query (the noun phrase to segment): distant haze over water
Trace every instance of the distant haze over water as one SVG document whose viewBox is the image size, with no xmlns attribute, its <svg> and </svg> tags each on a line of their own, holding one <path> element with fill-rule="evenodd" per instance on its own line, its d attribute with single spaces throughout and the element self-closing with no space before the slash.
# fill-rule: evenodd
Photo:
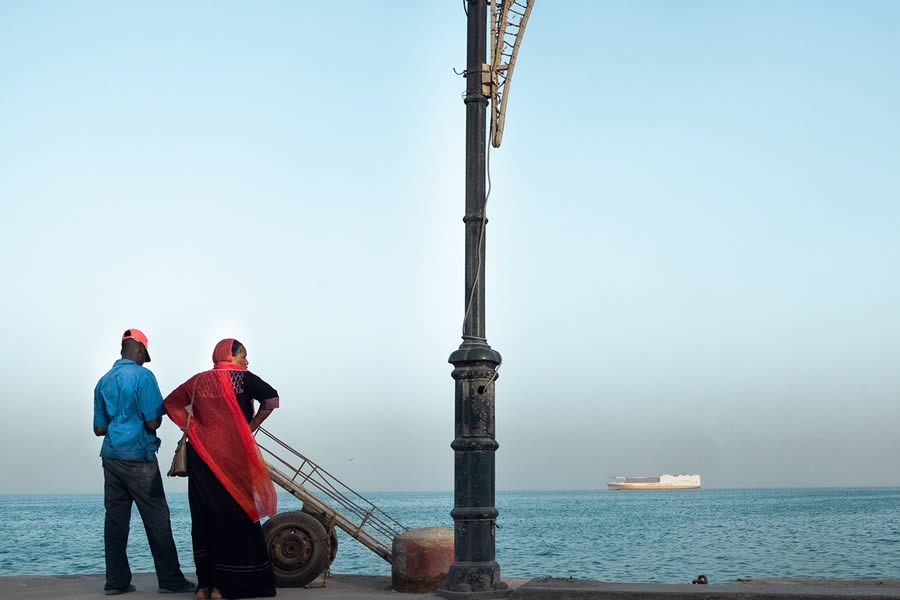
<svg viewBox="0 0 900 600">
<path fill-rule="evenodd" d="M 212 347 L 233 336 L 246 344 L 251 370 L 278 389 L 281 403 L 265 427 L 358 490 L 447 490 L 453 487 L 454 387 L 448 357 L 459 345 L 464 312 L 465 106 L 466 16 L 459 0 L 307 2 L 115 2 L 0 0 L 0 324 L 4 372 L 0 493 L 96 493 L 104 489 L 98 440 L 91 431 L 93 387 L 118 357 L 122 331 L 135 326 L 148 335 L 154 372 L 164 395 L 210 363 Z M 504 357 L 496 390 L 497 490 L 597 489 L 611 476 L 700 473 L 707 487 L 900 486 L 900 109 L 900 0 L 767 2 L 539 1 L 518 54 L 502 147 L 491 151 L 483 282 L 487 341 Z M 165 471 L 181 432 L 166 418 L 159 457 Z M 166 490 L 187 491 L 184 481 L 166 481 Z"/>
</svg>

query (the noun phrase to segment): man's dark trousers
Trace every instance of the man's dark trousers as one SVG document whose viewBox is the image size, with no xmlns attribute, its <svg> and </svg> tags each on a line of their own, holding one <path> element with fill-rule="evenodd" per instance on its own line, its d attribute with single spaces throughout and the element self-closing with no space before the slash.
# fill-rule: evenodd
<svg viewBox="0 0 900 600">
<path fill-rule="evenodd" d="M 106 510 L 104 533 L 106 564 L 106 590 L 127 588 L 131 582 L 131 573 L 126 552 L 130 523 L 132 502 L 137 504 L 147 535 L 155 566 L 159 586 L 163 588 L 176 589 L 184 585 L 186 580 L 180 568 L 171 529 L 170 516 L 157 461 L 155 457 L 150 461 L 128 460 L 102 458 L 105 482 L 104 493 L 104 502 Z"/>
</svg>

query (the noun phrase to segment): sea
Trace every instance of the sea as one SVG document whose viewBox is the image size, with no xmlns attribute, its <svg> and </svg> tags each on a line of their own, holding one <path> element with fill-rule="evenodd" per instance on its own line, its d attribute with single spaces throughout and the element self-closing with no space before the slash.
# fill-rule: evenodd
<svg viewBox="0 0 900 600">
<path fill-rule="evenodd" d="M 499 513 L 495 549 L 503 578 L 567 577 L 636 582 L 686 583 L 703 573 L 711 583 L 728 583 L 740 578 L 786 577 L 801 578 L 900 579 L 900 488 L 817 488 L 809 489 L 709 489 L 661 491 L 573 491 L 497 492 L 496 503 Z M 49 575 L 102 573 L 104 569 L 103 532 L 104 511 L 102 494 L 86 495 L 0 495 L 0 575 L 44 574 Z M 363 494 L 388 514 L 409 528 L 436 526 L 452 528 L 453 493 L 379 493 Z M 337 556 L 331 568 L 332 573 L 390 575 L 390 565 L 341 531 Z M 193 571 L 187 494 L 168 494 L 173 532 L 184 571 Z M 134 572 L 154 571 L 144 529 L 134 509 L 128 551 L 131 567 Z M 302 504 L 291 496 L 279 494 L 279 511 L 298 510 Z"/>
</svg>

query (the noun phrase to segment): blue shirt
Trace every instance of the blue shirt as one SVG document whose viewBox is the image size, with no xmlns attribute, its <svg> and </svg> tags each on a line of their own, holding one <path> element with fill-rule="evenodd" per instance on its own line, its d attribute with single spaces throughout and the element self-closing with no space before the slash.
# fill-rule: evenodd
<svg viewBox="0 0 900 600">
<path fill-rule="evenodd" d="M 152 372 L 130 360 L 120 359 L 115 362 L 113 368 L 100 379 L 94 391 L 94 427 L 107 427 L 100 454 L 103 458 L 151 461 L 161 443 L 155 432 L 148 431 L 143 422 L 159 418 L 164 414 L 163 401 L 156 379 Z"/>
</svg>

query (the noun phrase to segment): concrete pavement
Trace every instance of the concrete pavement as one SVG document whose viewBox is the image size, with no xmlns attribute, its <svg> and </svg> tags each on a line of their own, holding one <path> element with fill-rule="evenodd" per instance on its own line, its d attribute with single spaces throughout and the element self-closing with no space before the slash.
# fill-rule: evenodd
<svg viewBox="0 0 900 600">
<path fill-rule="evenodd" d="M 734 583 L 701 585 L 683 584 L 622 583 L 577 579 L 561 579 L 549 577 L 531 580 L 517 588 L 512 595 L 512 600 L 560 600 L 564 599 L 657 600 L 695 599 L 710 600 L 848 600 L 852 599 L 881 600 L 900 600 L 900 580 L 882 581 L 847 581 L 826 579 L 812 580 L 782 579 L 754 579 L 739 580 Z"/>
<path fill-rule="evenodd" d="M 401 594 L 391 590 L 391 577 L 386 576 L 333 575 L 324 580 L 320 577 L 306 588 L 279 588 L 277 598 L 284 600 L 300 599 L 307 600 L 360 600 L 366 598 L 402 598 L 406 600 L 430 599 L 441 600 L 436 594 Z M 0 577 L 0 600 L 33 600 L 49 598 L 62 598 L 74 600 L 97 600 L 103 596 L 104 574 L 90 575 L 40 576 L 10 576 Z M 193 594 L 159 594 L 155 573 L 134 573 L 132 583 L 137 588 L 136 592 L 111 597 L 133 600 L 193 598 Z M 512 588 L 528 580 L 507 580 Z M 186 573 L 189 580 L 196 581 L 194 574 Z"/>
<path fill-rule="evenodd" d="M 44 576 L 12 576 L 0 577 L 0 598 L 7 600 L 35 600 L 49 598 L 62 598 L 74 600 L 96 600 L 103 598 L 104 574 L 90 575 Z M 307 588 L 279 588 L 277 597 L 282 599 L 329 600 L 358 600 L 365 598 L 385 597 L 396 594 L 390 590 L 391 577 L 357 576 L 336 575 L 328 578 L 324 586 L 319 579 Z M 134 573 L 132 583 L 137 588 L 136 592 L 111 597 L 133 600 L 193 598 L 193 594 L 159 594 L 155 573 Z M 423 595 L 403 594 L 404 598 L 416 598 Z M 197 581 L 193 574 L 187 574 L 188 580 Z"/>
<path fill-rule="evenodd" d="M 590 599 L 641 600 L 667 600 L 690 599 L 713 600 L 900 600 L 900 580 L 882 581 L 801 580 L 776 579 L 742 580 L 729 584 L 694 585 L 684 584 L 620 583 L 578 579 L 547 578 L 505 580 L 513 590 L 511 600 L 586 600 Z M 103 596 L 104 575 L 99 574 L 60 576 L 0 576 L 0 598 L 7 600 L 33 600 L 49 598 L 61 598 L 75 600 L 97 600 Z M 307 588 L 279 588 L 278 598 L 284 600 L 359 600 L 371 598 L 440 599 L 436 594 L 401 594 L 390 589 L 391 579 L 386 576 L 333 575 L 323 584 L 319 579 Z M 192 594 L 162 596 L 158 594 L 155 574 L 141 573 L 132 576 L 137 592 L 122 595 L 123 599 L 132 600 L 193 598 Z"/>
</svg>

